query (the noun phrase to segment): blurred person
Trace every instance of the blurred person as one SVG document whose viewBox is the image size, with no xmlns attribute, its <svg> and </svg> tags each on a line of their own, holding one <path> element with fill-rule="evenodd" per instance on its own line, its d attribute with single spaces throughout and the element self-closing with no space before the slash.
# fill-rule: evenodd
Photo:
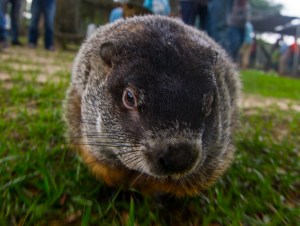
<svg viewBox="0 0 300 226">
<path fill-rule="evenodd" d="M 10 16 L 11 30 L 10 34 L 11 38 L 11 44 L 20 46 L 22 45 L 19 40 L 19 26 L 21 11 L 21 4 L 23 0 L 0 0 L 0 42 L 2 42 L 2 45 L 7 45 L 6 41 L 7 35 L 6 36 L 5 21 L 5 14 L 9 12 L 7 12 L 8 7 L 10 10 Z"/>
<path fill-rule="evenodd" d="M 86 37 L 87 38 L 91 36 L 97 28 L 96 24 L 90 23 L 92 24 L 88 24 L 87 28 Z"/>
<path fill-rule="evenodd" d="M 250 6 L 248 2 L 248 0 L 234 0 L 231 12 L 228 19 L 228 29 L 227 33 L 228 37 L 228 42 L 226 46 L 227 51 L 234 61 L 237 62 L 237 61 L 239 50 L 244 40 L 245 34 L 245 28 L 246 22 L 250 20 Z"/>
<path fill-rule="evenodd" d="M 208 1 L 210 0 L 180 0 L 181 14 L 183 22 L 189 25 L 194 26 L 195 26 L 196 21 L 197 17 L 199 18 L 200 22 L 198 27 L 203 30 L 207 30 L 208 12 Z"/>
<path fill-rule="evenodd" d="M 280 39 L 279 37 L 273 46 L 272 45 L 271 52 L 271 68 L 277 72 L 279 71 L 280 58 L 281 52 L 280 50 L 282 42 L 283 40 L 281 36 Z"/>
<path fill-rule="evenodd" d="M 208 27 L 207 25 L 208 30 L 207 30 L 210 37 L 212 38 L 222 46 L 224 47 L 228 44 L 227 43 L 228 15 L 230 14 L 232 8 L 233 2 L 233 0 L 210 0 L 208 4 Z"/>
<path fill-rule="evenodd" d="M 241 63 L 241 68 L 245 68 L 244 69 L 249 67 L 250 57 L 251 52 L 252 48 L 254 33 L 254 31 L 252 23 L 248 21 L 245 26 L 245 34 L 243 43 L 240 49 Z"/>
<path fill-rule="evenodd" d="M 125 2 L 125 0 L 114 0 L 115 4 L 116 2 L 116 7 L 114 7 L 110 13 L 109 18 L 109 22 L 111 23 L 119 19 L 122 19 L 123 17 L 123 5 Z"/>
<path fill-rule="evenodd" d="M 1 9 L 0 11 L 0 50 L 4 49 L 6 46 L 5 30 L 5 15 L 3 11 Z"/>
<path fill-rule="evenodd" d="M 152 12 L 153 14 L 158 15 L 162 15 L 166 16 L 170 15 L 171 11 L 169 0 L 144 0 L 143 6 Z"/>
<path fill-rule="evenodd" d="M 38 27 L 41 14 L 43 14 L 44 18 L 44 29 L 45 27 L 44 36 L 44 43 L 45 49 L 50 51 L 54 51 L 54 22 L 56 6 L 56 1 L 54 0 L 34 0 L 32 1 L 31 10 L 31 16 L 32 14 L 29 30 L 28 42 L 29 40 L 28 46 L 31 48 L 35 48 L 37 45 L 39 34 L 39 29 Z"/>
<path fill-rule="evenodd" d="M 113 8 L 109 16 L 109 22 L 111 23 L 119 19 L 122 19 L 123 17 L 123 7 L 121 6 L 116 6 L 118 7 Z"/>
<path fill-rule="evenodd" d="M 251 47 L 250 54 L 250 64 L 249 66 L 253 68 L 257 67 L 256 66 L 256 62 L 257 50 L 257 39 L 255 33 L 254 35 Z"/>
<path fill-rule="evenodd" d="M 287 53 L 286 60 L 286 71 L 290 74 L 294 73 L 293 72 L 294 60 L 295 55 L 298 54 L 299 54 L 299 47 L 297 43 L 297 37 L 294 37 L 294 41 L 288 48 L 286 52 L 287 52 L 286 55 Z"/>
<path fill-rule="evenodd" d="M 199 29 L 200 28 L 202 30 L 207 30 L 208 22 L 208 12 L 209 14 L 208 7 L 208 1 L 210 0 L 198 0 L 196 1 L 197 3 L 195 8 L 194 17 L 194 21 L 195 21 L 197 16 L 199 17 L 200 21 Z"/>
<path fill-rule="evenodd" d="M 182 21 L 187 24 L 193 26 L 195 25 L 195 12 L 196 4 L 197 4 L 196 0 L 179 0 L 181 12 Z"/>
<path fill-rule="evenodd" d="M 152 2 L 154 5 L 154 1 L 145 1 L 145 6 L 142 6 L 131 1 L 127 0 L 114 0 L 115 3 L 117 3 L 115 8 L 113 8 L 109 16 L 109 21 L 110 23 L 116 21 L 116 20 L 134 16 L 137 15 L 143 15 L 152 14 L 154 9 L 150 8 L 152 7 Z M 161 15 L 167 14 L 166 15 L 170 13 L 170 7 L 168 3 L 168 1 L 161 1 L 167 3 L 162 7 L 166 6 L 164 14 L 162 13 Z M 157 14 L 159 13 L 158 11 Z"/>
<path fill-rule="evenodd" d="M 280 47 L 280 55 L 279 64 L 278 73 L 281 74 L 285 74 L 286 72 L 286 64 L 288 56 L 288 51 L 289 47 L 288 46 L 285 42 L 283 37 L 282 36 L 282 41 Z"/>
</svg>

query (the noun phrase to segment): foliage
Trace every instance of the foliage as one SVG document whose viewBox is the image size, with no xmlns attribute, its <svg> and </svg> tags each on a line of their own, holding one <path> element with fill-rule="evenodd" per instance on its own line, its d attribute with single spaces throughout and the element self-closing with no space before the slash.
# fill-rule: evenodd
<svg viewBox="0 0 300 226">
<path fill-rule="evenodd" d="M 295 78 L 284 77 L 280 77 L 279 75 L 274 72 L 264 73 L 266 72 L 260 71 L 249 70 L 247 71 L 243 71 L 242 82 L 244 86 L 243 88 L 245 93 L 258 94 L 267 97 L 286 98 L 296 100 L 300 100 L 300 80 Z"/>
</svg>

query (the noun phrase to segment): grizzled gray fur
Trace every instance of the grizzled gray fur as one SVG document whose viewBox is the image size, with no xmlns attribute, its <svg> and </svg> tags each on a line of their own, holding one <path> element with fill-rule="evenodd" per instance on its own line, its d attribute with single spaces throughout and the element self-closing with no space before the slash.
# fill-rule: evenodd
<svg viewBox="0 0 300 226">
<path fill-rule="evenodd" d="M 77 146 L 82 157 L 92 171 L 109 185 L 126 187 L 131 186 L 146 192 L 164 192 L 179 196 L 194 195 L 213 184 L 229 166 L 233 158 L 235 149 L 231 138 L 237 121 L 237 102 L 240 86 L 238 73 L 224 50 L 203 32 L 183 24 L 180 20 L 156 16 L 146 16 L 121 20 L 98 29 L 82 46 L 74 62 L 71 85 L 68 91 L 65 105 L 68 136 L 73 144 Z"/>
</svg>

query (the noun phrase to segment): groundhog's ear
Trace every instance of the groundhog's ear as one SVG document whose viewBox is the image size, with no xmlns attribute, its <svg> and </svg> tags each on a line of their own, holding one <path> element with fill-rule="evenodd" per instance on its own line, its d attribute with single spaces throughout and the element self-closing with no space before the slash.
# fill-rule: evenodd
<svg viewBox="0 0 300 226">
<path fill-rule="evenodd" d="M 106 42 L 105 42 L 101 45 L 100 50 L 100 56 L 103 61 L 109 66 L 111 67 L 112 65 L 112 59 L 115 54 L 115 46 L 113 42 L 109 41 Z"/>
<path fill-rule="evenodd" d="M 214 66 L 216 64 L 218 60 L 219 54 L 216 50 L 212 49 L 211 50 L 211 59 Z"/>
</svg>

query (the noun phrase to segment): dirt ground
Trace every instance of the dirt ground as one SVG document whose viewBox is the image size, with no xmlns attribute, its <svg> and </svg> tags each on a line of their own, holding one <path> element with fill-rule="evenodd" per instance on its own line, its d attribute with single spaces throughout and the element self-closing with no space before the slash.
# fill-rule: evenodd
<svg viewBox="0 0 300 226">
<path fill-rule="evenodd" d="M 268 97 L 264 97 L 256 95 L 248 94 L 243 94 L 239 102 L 239 106 L 244 109 L 263 108 L 277 107 L 278 109 L 289 111 L 287 110 L 292 110 L 300 112 L 300 102 L 288 99 L 279 99 Z"/>
<path fill-rule="evenodd" d="M 30 49 L 26 47 L 9 47 L 0 52 L 0 60 L 1 64 L 0 71 L 0 81 L 4 82 L 4 87 L 8 89 L 11 85 L 11 77 L 15 75 L 21 71 L 24 79 L 32 80 L 33 75 L 38 83 L 54 82 L 58 82 L 62 79 L 69 79 L 67 78 L 63 78 L 59 75 L 62 73 L 70 73 L 71 70 L 72 60 L 74 58 L 75 52 L 62 52 L 58 51 L 54 52 L 45 51 L 44 49 Z"/>
</svg>

